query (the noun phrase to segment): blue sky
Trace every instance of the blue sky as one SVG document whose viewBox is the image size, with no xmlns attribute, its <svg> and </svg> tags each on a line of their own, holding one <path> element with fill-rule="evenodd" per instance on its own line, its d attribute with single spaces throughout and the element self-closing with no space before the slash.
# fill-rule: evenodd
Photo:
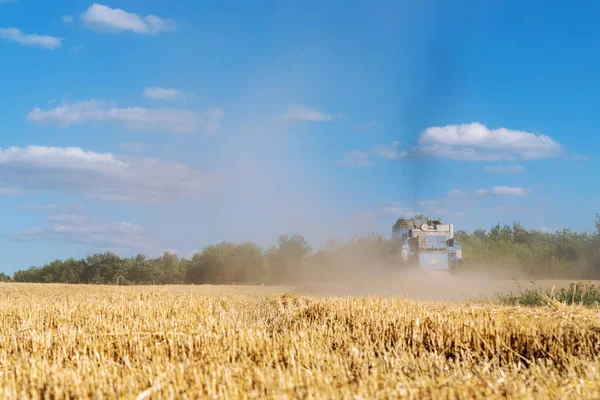
<svg viewBox="0 0 600 400">
<path fill-rule="evenodd" d="M 184 256 L 216 242 L 253 240 L 267 247 L 282 233 L 302 232 L 316 248 L 330 237 L 344 238 L 373 231 L 388 235 L 397 217 L 423 211 L 467 230 L 520 220 L 527 228 L 591 230 L 600 194 L 596 153 L 600 143 L 596 131 L 600 28 L 595 25 L 600 7 L 593 2 L 559 3 L 506 1 L 501 4 L 385 1 L 364 2 L 312 1 L 215 2 L 139 0 L 67 1 L 0 0 L 0 117 L 0 270 L 8 272 L 60 258 L 110 250 L 126 256 L 141 252 L 154 256 L 168 249 Z"/>
</svg>

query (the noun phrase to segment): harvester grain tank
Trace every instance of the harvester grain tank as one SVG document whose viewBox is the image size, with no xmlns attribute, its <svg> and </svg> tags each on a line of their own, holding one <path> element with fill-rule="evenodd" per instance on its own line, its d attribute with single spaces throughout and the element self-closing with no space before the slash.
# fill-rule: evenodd
<svg viewBox="0 0 600 400">
<path fill-rule="evenodd" d="M 400 264 L 407 266 L 416 267 L 421 270 L 453 272 L 462 261 L 462 250 L 460 244 L 454 239 L 454 228 L 452 224 L 443 224 L 439 221 L 422 219 L 409 219 L 399 218 L 392 229 L 392 238 L 398 242 L 398 254 Z"/>
</svg>

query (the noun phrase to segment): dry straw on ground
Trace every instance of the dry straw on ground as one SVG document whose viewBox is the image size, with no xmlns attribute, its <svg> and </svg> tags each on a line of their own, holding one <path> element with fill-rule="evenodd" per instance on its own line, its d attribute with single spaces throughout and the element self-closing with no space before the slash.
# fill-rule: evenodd
<svg viewBox="0 0 600 400">
<path fill-rule="evenodd" d="M 256 398 L 373 399 L 382 398 L 530 398 L 534 399 L 595 398 L 600 397 L 600 324 L 598 310 L 556 305 L 539 308 L 513 308 L 473 303 L 426 303 L 397 298 L 309 298 L 275 294 L 245 294 L 189 287 L 118 287 L 6 284 L 0 286 L 0 397 L 8 399 L 117 398 L 137 399 Z"/>
</svg>

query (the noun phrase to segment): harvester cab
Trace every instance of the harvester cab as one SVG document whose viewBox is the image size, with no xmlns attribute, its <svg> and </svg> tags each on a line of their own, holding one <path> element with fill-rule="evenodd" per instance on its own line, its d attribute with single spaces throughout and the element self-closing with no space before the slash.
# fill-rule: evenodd
<svg viewBox="0 0 600 400">
<path fill-rule="evenodd" d="M 392 228 L 392 237 L 398 244 L 397 250 L 398 261 L 400 265 L 417 268 L 421 270 L 432 271 L 454 272 L 456 268 L 462 261 L 462 252 L 460 244 L 454 238 L 453 224 L 443 224 L 438 220 L 415 219 L 409 219 L 399 218 Z"/>
</svg>

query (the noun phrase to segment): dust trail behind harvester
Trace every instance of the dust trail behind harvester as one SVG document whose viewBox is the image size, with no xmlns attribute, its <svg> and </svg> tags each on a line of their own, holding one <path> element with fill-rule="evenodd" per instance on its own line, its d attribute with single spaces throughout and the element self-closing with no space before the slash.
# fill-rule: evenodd
<svg viewBox="0 0 600 400">
<path fill-rule="evenodd" d="M 507 279 L 502 280 L 483 275 L 469 275 L 451 276 L 440 273 L 423 274 L 416 272 L 400 271 L 391 277 L 383 278 L 367 277 L 360 280 L 352 280 L 335 283 L 331 282 L 325 283 L 307 283 L 298 285 L 292 290 L 299 295 L 322 297 L 337 296 L 400 296 L 416 300 L 431 301 L 454 301 L 477 300 L 483 298 L 490 298 L 499 293 L 515 292 L 518 288 L 515 281 Z"/>
<path fill-rule="evenodd" d="M 343 254 L 332 258 L 326 269 L 322 266 L 306 265 L 307 274 L 293 286 L 293 292 L 302 295 L 321 297 L 334 296 L 401 296 L 417 300 L 436 301 L 452 301 L 475 300 L 485 297 L 489 298 L 499 293 L 517 292 L 519 289 L 515 280 L 520 281 L 523 286 L 529 286 L 529 277 L 518 271 L 511 270 L 510 266 L 499 266 L 493 270 L 478 269 L 478 272 L 460 271 L 455 274 L 450 274 L 440 271 L 426 271 L 401 267 L 384 262 L 380 257 L 368 251 L 362 252 L 353 251 L 349 254 Z"/>
</svg>

